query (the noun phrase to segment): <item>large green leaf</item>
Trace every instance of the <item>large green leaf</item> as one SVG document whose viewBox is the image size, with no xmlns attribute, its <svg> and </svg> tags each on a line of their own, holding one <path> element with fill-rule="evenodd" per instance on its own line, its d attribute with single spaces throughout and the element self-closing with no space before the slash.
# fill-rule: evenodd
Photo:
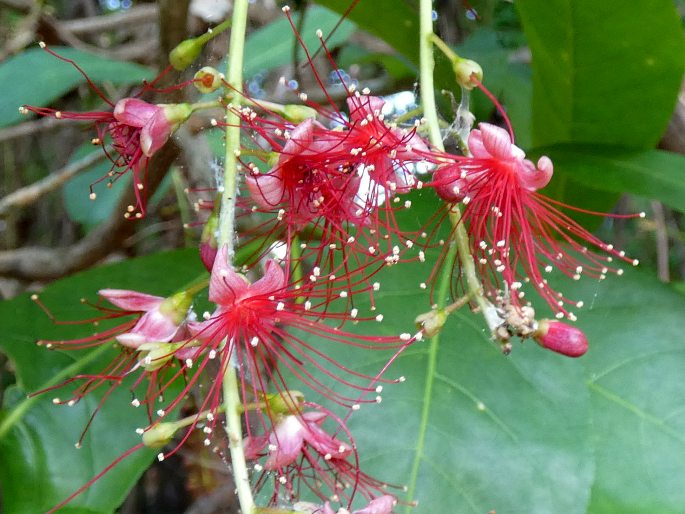
<svg viewBox="0 0 685 514">
<path fill-rule="evenodd" d="M 592 143 L 624 144 L 641 148 L 652 148 L 661 136 L 671 115 L 683 75 L 685 47 L 680 19 L 671 0 L 602 0 L 521 0 L 516 2 L 533 56 L 533 119 L 535 143 L 541 145 L 570 141 Z"/>
<path fill-rule="evenodd" d="M 34 513 L 44 512 L 71 494 L 128 449 L 141 441 L 133 429 L 148 424 L 145 412 L 130 405 L 131 394 L 125 383 L 109 397 L 91 425 L 80 450 L 73 448 L 103 392 L 96 392 L 72 407 L 53 405 L 51 399 L 67 393 L 60 390 L 33 398 L 26 403 L 26 393 L 46 388 L 61 370 L 88 358 L 89 352 L 52 352 L 34 344 L 37 338 L 67 338 L 88 335 L 96 329 L 91 325 L 57 327 L 26 295 L 0 304 L 0 321 L 3 331 L 0 341 L 0 350 L 11 359 L 17 376 L 17 386 L 6 396 L 2 420 L 17 416 L 10 431 L 0 438 L 0 478 L 5 511 L 13 513 Z M 76 320 L 93 316 L 93 310 L 78 301 L 83 296 L 93 300 L 99 287 L 134 288 L 155 294 L 169 294 L 200 273 L 201 267 L 194 251 L 181 251 L 147 257 L 91 270 L 60 281 L 49 287 L 40 296 L 59 319 Z M 149 463 L 155 451 L 143 450 L 126 459 L 69 505 L 74 512 L 112 512 L 124 499 L 128 491 Z M 89 367 L 80 367 L 79 372 L 103 370 L 103 364 L 113 360 L 116 350 L 112 349 Z"/>
<path fill-rule="evenodd" d="M 467 311 L 454 316 L 444 328 L 440 338 L 414 344 L 390 368 L 389 377 L 405 376 L 406 382 L 385 388 L 380 406 L 364 408 L 352 418 L 351 427 L 358 440 L 365 469 L 385 480 L 409 486 L 407 500 L 420 502 L 416 508 L 399 508 L 398 512 L 419 514 L 439 512 L 462 513 L 504 512 L 549 513 L 584 513 L 593 477 L 593 460 L 589 395 L 583 381 L 583 370 L 581 364 L 541 350 L 533 343 L 526 344 L 507 357 L 489 340 L 480 318 Z M 429 308 L 428 299 L 418 286 L 424 271 L 398 266 L 383 278 L 378 304 L 385 317 L 383 324 L 388 334 L 411 330 L 411 319 Z M 374 374 L 383 359 L 359 355 L 364 371 Z"/>
<path fill-rule="evenodd" d="M 682 379 L 685 369 L 685 349 L 682 335 L 685 330 L 685 297 L 641 272 L 631 272 L 622 278 L 603 285 L 588 283 L 581 287 L 585 296 L 595 298 L 590 308 L 578 321 L 591 339 L 591 350 L 584 362 L 586 370 L 586 380 L 592 397 L 596 471 L 588 512 L 594 514 L 672 514 L 685 512 L 685 458 L 685 383 Z"/>
<path fill-rule="evenodd" d="M 79 84 L 85 82 L 84 78 L 74 67 L 39 48 L 32 48 L 0 64 L 0 83 L 4 89 L 0 101 L 0 127 L 13 124 L 24 119 L 17 109 L 22 105 L 46 106 Z M 93 54 L 70 48 L 56 47 L 50 49 L 66 58 L 74 60 L 95 83 L 107 81 L 117 85 L 137 83 L 152 76 L 152 70 L 136 64 L 109 59 Z"/>
<path fill-rule="evenodd" d="M 385 388 L 381 406 L 364 408 L 352 418 L 352 430 L 357 436 L 364 465 L 379 477 L 398 483 L 408 483 L 411 500 L 419 500 L 418 507 L 405 512 L 425 513 L 440 512 L 460 513 L 507 512 L 677 513 L 685 511 L 685 493 L 681 487 L 685 474 L 684 448 L 685 408 L 685 351 L 682 346 L 682 334 L 685 329 L 685 297 L 640 272 L 626 269 L 625 276 L 600 282 L 589 280 L 557 282 L 567 296 L 586 301 L 577 321 L 592 343 L 589 353 L 577 361 L 546 352 L 530 342 L 515 346 L 513 354 L 504 358 L 483 333 L 483 324 L 477 315 L 462 311 L 444 329 L 439 340 L 416 343 L 390 368 L 389 377 L 406 376 L 405 383 Z M 423 295 L 416 293 L 416 275 L 401 266 L 385 277 L 378 302 L 386 316 L 385 329 L 389 334 L 406 329 L 407 319 L 422 311 Z M 365 370 L 372 373 L 382 362 L 360 355 Z M 538 306 L 540 318 L 550 311 L 547 306 Z"/>
<path fill-rule="evenodd" d="M 418 13 L 409 0 L 374 0 L 373 2 L 365 1 L 358 1 L 346 16 L 362 28 L 384 40 L 388 43 L 397 51 L 414 63 L 418 63 L 419 48 Z M 322 5 L 342 15 L 347 12 L 352 4 L 352 0 L 317 0 L 317 4 Z"/>
<path fill-rule="evenodd" d="M 298 44 L 294 33 L 286 17 L 281 17 L 264 27 L 250 34 L 246 41 L 245 50 L 245 64 L 244 73 L 246 77 L 250 77 L 263 70 L 269 70 L 292 62 L 293 47 Z M 321 29 L 324 35 L 328 35 L 339 20 L 338 15 L 323 7 L 314 6 L 306 11 L 304 23 L 301 36 L 306 46 L 313 51 L 320 46 L 316 33 L 316 29 Z M 333 48 L 345 42 L 356 29 L 355 24 L 345 19 L 327 42 L 327 46 Z M 298 62 L 304 58 L 304 51 L 298 45 L 297 49 Z M 297 24 L 301 14 L 295 13 L 292 20 Z"/>
<path fill-rule="evenodd" d="M 660 201 L 677 210 L 685 211 L 685 157 L 674 153 L 657 150 L 632 150 L 618 147 L 590 145 L 577 145 L 569 144 L 537 149 L 531 153 L 548 155 L 553 158 L 555 166 L 555 181 L 558 176 L 598 190 L 620 193 L 629 193 Z"/>
</svg>

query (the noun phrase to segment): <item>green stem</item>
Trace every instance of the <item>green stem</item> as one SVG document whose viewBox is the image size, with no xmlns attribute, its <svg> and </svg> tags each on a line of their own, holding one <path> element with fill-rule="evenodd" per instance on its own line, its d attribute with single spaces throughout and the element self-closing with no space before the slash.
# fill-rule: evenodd
<svg viewBox="0 0 685 514">
<path fill-rule="evenodd" d="M 104 345 L 99 348 L 87 354 L 72 364 L 63 369 L 49 380 L 40 386 L 38 390 L 44 390 L 54 386 L 71 377 L 77 374 L 85 367 L 112 347 L 108 345 Z M 12 409 L 8 415 L 4 418 L 0 424 L 0 439 L 1 441 L 12 428 L 41 397 L 40 395 L 34 395 L 26 398 Z"/>
<path fill-rule="evenodd" d="M 213 28 L 208 29 L 207 32 L 197 37 L 196 40 L 200 41 L 202 44 L 206 44 L 206 43 L 220 34 L 230 27 L 232 20 L 228 19 Z"/>
<path fill-rule="evenodd" d="M 421 0 L 420 5 L 420 77 L 421 103 L 423 107 L 426 123 L 429 129 L 430 141 L 439 151 L 445 151 L 440 131 L 435 100 L 433 75 L 434 67 L 433 44 L 435 36 L 433 32 L 432 7 L 431 0 Z M 453 236 L 456 243 L 462 272 L 465 276 L 468 290 L 484 314 L 490 328 L 493 328 L 486 314 L 492 310 L 492 306 L 482 293 L 482 284 L 477 275 L 469 243 L 469 237 L 465 227 L 461 220 L 461 211 L 455 203 L 449 207 L 449 218 L 453 228 Z M 445 259 L 445 265 L 451 266 L 450 262 Z"/>
<path fill-rule="evenodd" d="M 255 508 L 244 451 L 241 421 L 239 407 L 242 403 L 236 371 L 230 359 L 226 359 L 222 385 L 226 424 L 234 481 L 242 514 L 253 514 Z M 235 251 L 235 213 L 236 187 L 238 167 L 237 154 L 240 149 L 240 120 L 233 108 L 241 102 L 241 96 L 237 93 L 233 99 L 233 106 L 229 105 L 226 118 L 226 150 L 224 166 L 224 187 L 220 217 L 219 246 L 227 245 L 229 263 L 233 262 Z M 248 0 L 233 0 L 232 27 L 228 51 L 229 61 L 226 79 L 228 84 L 237 91 L 242 90 L 242 77 L 245 37 L 248 9 Z M 232 341 L 227 343 L 231 347 Z"/>
</svg>

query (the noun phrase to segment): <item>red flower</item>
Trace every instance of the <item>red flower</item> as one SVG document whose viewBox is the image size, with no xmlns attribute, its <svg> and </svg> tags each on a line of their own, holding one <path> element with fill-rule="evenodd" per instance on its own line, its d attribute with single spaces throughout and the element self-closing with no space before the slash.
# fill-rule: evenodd
<svg viewBox="0 0 685 514">
<path fill-rule="evenodd" d="M 547 184 L 552 176 L 553 166 L 549 158 L 541 157 L 536 166 L 525 158 L 524 152 L 513 143 L 508 132 L 496 126 L 481 123 L 478 130 L 473 130 L 468 141 L 473 157 L 441 156 L 450 161 L 439 166 L 431 184 L 439 195 L 447 202 L 461 201 L 465 205 L 463 215 L 471 241 L 471 250 L 484 283 L 486 292 L 496 303 L 509 302 L 515 306 L 522 305 L 527 282 L 544 298 L 560 318 L 565 316 L 574 321 L 575 316 L 569 309 L 573 306 L 581 307 L 583 303 L 571 300 L 552 288 L 544 277 L 548 273 L 555 269 L 576 280 L 585 275 L 602 280 L 610 272 L 621 274 L 622 270 L 613 264 L 615 258 L 637 265 L 634 261 L 596 237 L 557 207 L 588 213 L 545 197 L 535 191 Z"/>
<path fill-rule="evenodd" d="M 280 391 L 288 391 L 280 366 L 309 386 L 330 399 L 351 407 L 357 400 L 329 387 L 313 372 L 313 368 L 345 385 L 362 392 L 374 390 L 357 383 L 360 379 L 367 381 L 373 378 L 352 371 L 327 355 L 326 347 L 331 344 L 345 344 L 366 348 L 401 348 L 413 339 L 408 333 L 397 336 L 368 336 L 353 334 L 325 324 L 323 320 L 343 322 L 347 320 L 364 321 L 382 320 L 382 316 L 364 318 L 359 316 L 357 309 L 338 314 L 331 311 L 331 295 L 344 299 L 373 288 L 362 284 L 357 290 L 348 289 L 349 283 L 344 276 L 329 280 L 308 280 L 295 284 L 289 283 L 283 269 L 273 260 L 267 261 L 262 278 L 252 283 L 227 263 L 227 249 L 225 245 L 219 251 L 215 259 L 210 281 L 209 298 L 218 307 L 205 321 L 189 324 L 193 338 L 199 343 L 176 354 L 196 361 L 208 352 L 223 352 L 242 363 L 240 370 L 244 387 L 250 388 L 252 396 L 259 397 L 266 393 L 266 384 L 270 382 Z M 301 337 L 299 333 L 307 333 L 317 336 L 318 340 L 315 344 Z"/>
</svg>

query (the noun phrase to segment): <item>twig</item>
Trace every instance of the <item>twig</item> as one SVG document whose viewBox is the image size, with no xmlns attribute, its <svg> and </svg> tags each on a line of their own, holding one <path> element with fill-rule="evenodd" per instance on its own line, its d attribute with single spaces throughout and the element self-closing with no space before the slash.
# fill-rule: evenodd
<svg viewBox="0 0 685 514">
<path fill-rule="evenodd" d="M 135 200 L 133 189 L 131 187 L 122 197 L 116 207 L 112 216 L 78 242 L 70 246 L 61 248 L 28 247 L 0 252 L 0 276 L 8 276 L 25 280 L 49 280 L 58 278 L 85 268 L 99 261 L 112 251 L 121 247 L 121 243 L 133 234 L 137 224 L 124 218 L 122 214 Z M 175 145 L 169 144 L 156 154 L 149 164 L 148 173 L 148 194 L 152 195 L 179 152 Z"/>
<path fill-rule="evenodd" d="M 19 12 L 24 13 L 30 11 L 32 6 L 33 2 L 26 0 L 0 0 L 0 6 L 12 9 Z"/>
<path fill-rule="evenodd" d="M 0 217 L 3 217 L 9 213 L 12 208 L 21 207 L 31 204 L 46 194 L 59 187 L 75 175 L 102 160 L 106 157 L 105 152 L 96 151 L 81 159 L 73 163 L 68 165 L 36 182 L 13 192 L 0 200 Z"/>
<path fill-rule="evenodd" d="M 0 129 L 0 142 L 2 142 L 30 135 L 39 132 L 51 129 L 59 125 L 63 125 L 66 123 L 84 123 L 80 120 L 74 120 L 65 118 L 59 119 L 52 117 L 48 117 L 35 120 L 26 121 L 16 125 Z"/>
<path fill-rule="evenodd" d="M 669 240 L 664 208 L 660 202 L 652 200 L 651 204 L 653 215 L 654 224 L 655 222 L 657 263 L 658 276 L 661 281 L 667 283 L 670 281 L 669 262 Z"/>
<path fill-rule="evenodd" d="M 100 32 L 117 28 L 135 26 L 146 23 L 156 23 L 159 16 L 159 9 L 157 5 L 153 4 L 145 4 L 135 6 L 125 12 L 59 22 L 62 28 L 75 35 L 86 34 L 96 32 Z"/>
</svg>

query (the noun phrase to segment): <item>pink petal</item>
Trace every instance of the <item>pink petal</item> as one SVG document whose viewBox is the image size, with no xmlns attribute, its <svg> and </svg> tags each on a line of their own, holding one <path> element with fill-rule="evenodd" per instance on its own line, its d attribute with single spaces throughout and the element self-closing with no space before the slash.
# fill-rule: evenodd
<svg viewBox="0 0 685 514">
<path fill-rule="evenodd" d="M 544 156 L 539 159 L 537 168 L 528 160 L 524 160 L 519 171 L 519 179 L 522 185 L 528 190 L 533 191 L 543 188 L 549 183 L 553 174 L 553 165 L 551 160 L 548 157 Z"/>
<path fill-rule="evenodd" d="M 131 331 L 141 335 L 151 342 L 170 342 L 178 330 L 178 325 L 169 317 L 163 314 L 158 309 L 153 309 L 143 315 Z"/>
<path fill-rule="evenodd" d="M 243 445 L 246 459 L 251 460 L 257 459 L 264 450 L 268 442 L 269 438 L 266 434 L 261 436 L 250 436 L 246 437 L 243 441 Z"/>
<path fill-rule="evenodd" d="M 335 438 L 322 429 L 318 424 L 308 423 L 307 429 L 304 433 L 304 439 L 321 455 L 329 455 L 334 459 L 342 459 L 347 457 L 352 452 L 352 448 L 347 444 Z"/>
<path fill-rule="evenodd" d="M 358 510 L 353 511 L 353 514 L 391 514 L 396 501 L 394 497 L 389 495 L 384 495 L 380 497 L 373 499 L 365 508 Z"/>
<path fill-rule="evenodd" d="M 217 304 L 225 306 L 233 305 L 237 299 L 244 297 L 248 290 L 249 284 L 243 276 L 235 272 L 233 268 L 227 261 L 228 249 L 225 244 L 219 250 L 215 259 L 210 279 L 209 290 L 209 300 Z"/>
<path fill-rule="evenodd" d="M 305 430 L 297 416 L 286 416 L 276 427 L 274 431 L 269 438 L 269 443 L 276 446 L 276 450 L 270 451 L 269 457 L 265 463 L 264 467 L 268 470 L 274 470 L 285 467 L 293 463 L 300 456 L 304 442 L 304 434 Z"/>
<path fill-rule="evenodd" d="M 139 128 L 143 127 L 157 112 L 161 111 L 160 107 L 154 104 L 149 103 L 136 98 L 125 98 L 116 103 L 113 111 L 113 115 L 116 120 L 126 125 Z"/>
<path fill-rule="evenodd" d="M 514 159 L 519 156 L 520 149 L 516 152 L 513 147 L 509 133 L 503 128 L 493 125 L 485 123 L 480 123 L 479 126 L 483 146 L 488 153 L 494 158 L 506 161 Z"/>
<path fill-rule="evenodd" d="M 129 290 L 107 289 L 102 289 L 97 293 L 114 305 L 122 309 L 134 312 L 143 312 L 152 310 L 158 308 L 165 299 L 161 297 L 151 295 Z"/>
<path fill-rule="evenodd" d="M 250 285 L 246 297 L 250 297 L 274 294 L 282 290 L 285 286 L 285 275 L 283 269 L 273 260 L 268 260 L 265 265 L 264 274 L 259 280 Z"/>
<path fill-rule="evenodd" d="M 269 210 L 281 204 L 286 198 L 286 193 L 282 176 L 281 168 L 277 167 L 266 174 L 252 175 L 246 177 L 246 185 L 251 198 L 263 209 Z"/>
<path fill-rule="evenodd" d="M 369 113 L 376 118 L 376 113 L 380 113 L 385 103 L 385 102 L 382 98 L 373 96 L 362 96 L 360 97 L 352 96 L 347 97 L 347 103 L 350 114 L 350 120 L 354 122 L 358 122 L 366 118 Z"/>
<path fill-rule="evenodd" d="M 116 336 L 116 340 L 122 345 L 129 348 L 136 349 L 143 343 L 149 342 L 146 337 L 140 334 L 130 332 Z"/>
<path fill-rule="evenodd" d="M 142 128 L 140 136 L 140 140 L 141 148 L 144 154 L 149 157 L 159 150 L 168 140 L 174 128 L 173 124 L 169 122 L 164 109 L 159 109 L 152 117 Z"/>
</svg>

